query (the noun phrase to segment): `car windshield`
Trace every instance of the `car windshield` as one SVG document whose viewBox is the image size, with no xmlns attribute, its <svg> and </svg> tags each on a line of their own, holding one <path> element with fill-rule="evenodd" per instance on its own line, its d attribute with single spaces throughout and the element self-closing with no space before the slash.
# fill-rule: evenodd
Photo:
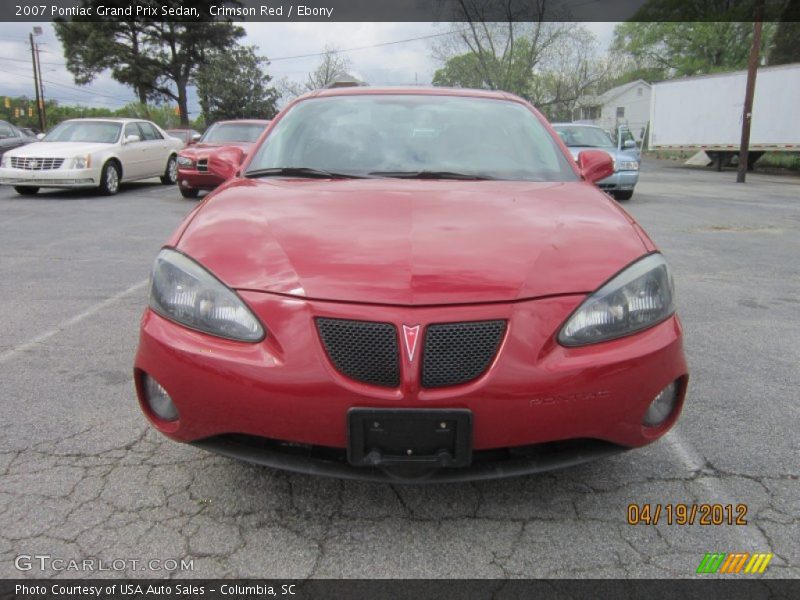
<svg viewBox="0 0 800 600">
<path fill-rule="evenodd" d="M 577 126 L 555 126 L 555 130 L 568 147 L 599 147 L 604 148 L 616 146 L 611 137 L 602 129 L 597 127 Z"/>
<path fill-rule="evenodd" d="M 42 141 L 49 142 L 78 142 L 101 143 L 115 143 L 119 137 L 121 127 L 121 123 L 100 121 L 67 121 L 61 123 L 48 133 Z"/>
<path fill-rule="evenodd" d="M 543 181 L 574 181 L 576 175 L 550 134 L 530 110 L 517 102 L 450 95 L 367 94 L 310 99 L 298 103 L 282 118 L 255 154 L 248 170 L 250 177 L 266 170 L 294 169 L 303 168 L 344 175 L 385 177 L 474 178 Z"/>
<path fill-rule="evenodd" d="M 218 123 L 211 126 L 203 135 L 199 141 L 208 143 L 231 142 L 255 142 L 266 127 L 266 124 L 252 123 Z"/>
</svg>

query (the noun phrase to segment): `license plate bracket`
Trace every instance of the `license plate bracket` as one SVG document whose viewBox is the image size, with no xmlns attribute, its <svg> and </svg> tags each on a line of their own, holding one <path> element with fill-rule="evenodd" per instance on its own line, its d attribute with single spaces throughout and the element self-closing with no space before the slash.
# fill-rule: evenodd
<svg viewBox="0 0 800 600">
<path fill-rule="evenodd" d="M 466 409 L 387 409 L 353 408 L 348 413 L 348 461 L 355 466 L 389 467 L 398 465 L 432 467 L 465 467 L 471 463 L 472 447 L 472 412 Z"/>
</svg>

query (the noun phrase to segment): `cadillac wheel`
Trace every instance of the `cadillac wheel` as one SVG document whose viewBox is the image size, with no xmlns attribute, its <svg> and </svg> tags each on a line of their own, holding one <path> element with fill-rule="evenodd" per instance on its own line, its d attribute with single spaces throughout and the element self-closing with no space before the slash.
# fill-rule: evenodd
<svg viewBox="0 0 800 600">
<path fill-rule="evenodd" d="M 166 168 L 164 173 L 161 177 L 161 182 L 165 185 L 174 185 L 177 181 L 178 174 L 178 170 L 177 159 L 175 155 L 171 155 L 168 160 Z"/>
<path fill-rule="evenodd" d="M 119 168 L 115 162 L 109 161 L 104 166 L 102 171 L 100 184 L 99 188 L 101 193 L 105 195 L 113 195 L 117 193 L 119 189 L 120 175 Z"/>
</svg>

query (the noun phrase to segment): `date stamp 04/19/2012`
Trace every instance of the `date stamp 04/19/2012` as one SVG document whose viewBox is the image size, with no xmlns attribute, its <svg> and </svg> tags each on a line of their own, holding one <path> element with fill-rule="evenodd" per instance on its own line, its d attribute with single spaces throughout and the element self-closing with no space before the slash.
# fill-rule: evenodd
<svg viewBox="0 0 800 600">
<path fill-rule="evenodd" d="M 630 503 L 627 508 L 627 524 L 632 525 L 655 525 L 662 524 L 683 526 L 692 525 L 710 526 L 731 525 L 743 526 L 748 524 L 746 517 L 748 510 L 747 504 L 695 503 Z"/>
</svg>

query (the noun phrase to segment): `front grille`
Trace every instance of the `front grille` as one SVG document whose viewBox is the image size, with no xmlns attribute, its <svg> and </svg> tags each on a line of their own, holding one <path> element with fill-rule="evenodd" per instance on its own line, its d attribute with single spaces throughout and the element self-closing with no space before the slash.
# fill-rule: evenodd
<svg viewBox="0 0 800 600">
<path fill-rule="evenodd" d="M 28 170 L 49 170 L 61 168 L 65 158 L 46 158 L 24 157 L 11 157 L 11 167 L 14 168 Z"/>
<path fill-rule="evenodd" d="M 505 320 L 492 320 L 471 322 L 432 324 L 426 328 L 423 353 L 422 384 L 424 388 L 444 387 L 466 383 L 477 378 L 485 372 L 496 355 L 507 325 Z"/>
<path fill-rule="evenodd" d="M 208 159 L 200 159 L 197 163 L 197 171 L 200 172 L 207 172 L 208 170 Z"/>
<path fill-rule="evenodd" d="M 346 376 L 358 381 L 382 387 L 398 387 L 400 382 L 398 343 L 396 330 L 394 326 L 388 323 L 384 323 L 339 319 L 317 318 L 316 323 L 322 342 L 329 357 L 336 369 Z"/>
</svg>

